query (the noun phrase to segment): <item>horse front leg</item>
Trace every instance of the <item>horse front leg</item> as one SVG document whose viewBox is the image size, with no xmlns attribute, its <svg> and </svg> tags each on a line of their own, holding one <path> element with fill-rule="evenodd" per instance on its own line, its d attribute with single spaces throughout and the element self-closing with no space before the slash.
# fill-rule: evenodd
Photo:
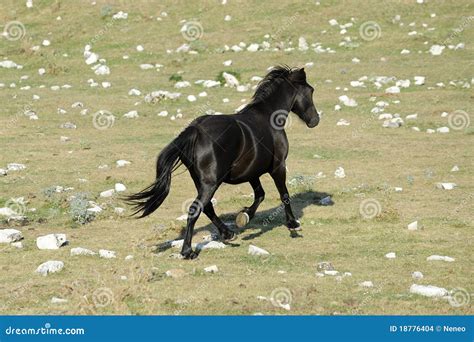
<svg viewBox="0 0 474 342">
<path fill-rule="evenodd" d="M 295 219 L 291 206 L 291 199 L 289 195 L 288 190 L 286 186 L 286 169 L 284 165 L 277 168 L 271 173 L 271 177 L 272 177 L 277 188 L 279 192 L 281 200 L 285 210 L 286 220 L 286 224 L 289 230 L 301 230 L 299 221 Z"/>
<path fill-rule="evenodd" d="M 254 217 L 259 205 L 262 203 L 265 197 L 265 193 L 261 184 L 259 177 L 250 181 L 250 183 L 254 191 L 254 200 L 253 204 L 249 207 L 244 207 L 243 211 L 240 211 L 236 218 L 236 224 L 239 228 L 243 227 L 250 222 L 250 220 Z"/>
</svg>

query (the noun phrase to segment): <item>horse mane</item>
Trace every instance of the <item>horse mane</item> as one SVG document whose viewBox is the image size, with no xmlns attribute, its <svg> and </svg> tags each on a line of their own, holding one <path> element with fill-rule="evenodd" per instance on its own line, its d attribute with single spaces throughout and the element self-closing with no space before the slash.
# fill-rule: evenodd
<svg viewBox="0 0 474 342">
<path fill-rule="evenodd" d="M 253 96 L 251 102 L 247 105 L 255 104 L 263 101 L 267 99 L 270 95 L 274 93 L 278 87 L 283 81 L 288 79 L 293 72 L 298 69 L 290 67 L 287 65 L 279 65 L 272 68 L 266 75 L 259 83 Z"/>
</svg>

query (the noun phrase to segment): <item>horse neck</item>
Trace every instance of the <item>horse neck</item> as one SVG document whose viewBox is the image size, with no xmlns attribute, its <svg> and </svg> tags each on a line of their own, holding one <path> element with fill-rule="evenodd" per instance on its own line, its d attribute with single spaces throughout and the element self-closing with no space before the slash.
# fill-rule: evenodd
<svg viewBox="0 0 474 342">
<path fill-rule="evenodd" d="M 296 90 L 292 84 L 285 80 L 280 84 L 278 88 L 263 101 L 260 105 L 260 112 L 264 114 L 269 115 L 277 111 L 286 111 L 288 114 L 291 110 L 296 93 Z"/>
</svg>

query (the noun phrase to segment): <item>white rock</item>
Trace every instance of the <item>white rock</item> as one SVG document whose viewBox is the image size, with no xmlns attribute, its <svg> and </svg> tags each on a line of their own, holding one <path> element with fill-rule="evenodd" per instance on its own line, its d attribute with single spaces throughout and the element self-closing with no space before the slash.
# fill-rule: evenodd
<svg viewBox="0 0 474 342">
<path fill-rule="evenodd" d="M 128 260 L 133 260 L 134 258 L 134 256 L 132 255 L 127 255 L 125 258 L 125 260 L 130 261 Z"/>
<path fill-rule="evenodd" d="M 195 95 L 188 95 L 187 98 L 188 101 L 191 102 L 195 102 L 197 99 Z"/>
<path fill-rule="evenodd" d="M 144 47 L 141 45 L 137 45 L 136 48 L 137 51 L 140 52 L 144 51 Z"/>
<path fill-rule="evenodd" d="M 348 126 L 350 125 L 350 121 L 349 123 L 348 121 L 344 119 L 340 119 L 336 124 L 338 126 Z"/>
<path fill-rule="evenodd" d="M 218 271 L 218 267 L 215 265 L 210 265 L 212 266 L 205 267 L 204 270 L 205 272 L 210 273 L 217 273 Z"/>
<path fill-rule="evenodd" d="M 90 53 L 86 60 L 85 61 L 87 65 L 90 65 L 96 63 L 98 61 L 99 57 L 96 53 Z"/>
<path fill-rule="evenodd" d="M 121 192 L 126 191 L 126 186 L 124 184 L 120 183 L 116 183 L 115 186 L 115 191 L 117 192 Z"/>
<path fill-rule="evenodd" d="M 124 20 L 128 18 L 128 13 L 121 11 L 119 11 L 119 12 L 113 15 L 112 18 L 118 20 Z"/>
<path fill-rule="evenodd" d="M 77 248 L 72 248 L 70 251 L 70 255 L 72 256 L 83 255 L 90 256 L 98 254 L 96 253 L 91 250 L 85 248 L 79 247 L 75 247 Z"/>
<path fill-rule="evenodd" d="M 445 46 L 443 46 L 435 44 L 436 45 L 432 45 L 429 51 L 433 56 L 437 56 L 442 54 L 442 53 L 445 48 Z"/>
<path fill-rule="evenodd" d="M 61 261 L 50 260 L 38 266 L 36 270 L 36 272 L 44 276 L 46 276 L 50 273 L 55 273 L 61 271 L 64 267 L 64 263 Z"/>
<path fill-rule="evenodd" d="M 407 115 L 405 119 L 408 120 L 415 120 L 417 119 L 417 115 L 419 114 L 409 114 L 411 115 Z"/>
<path fill-rule="evenodd" d="M 394 191 L 397 192 L 402 192 L 403 190 L 403 188 L 401 187 L 394 187 Z"/>
<path fill-rule="evenodd" d="M 51 44 L 49 40 L 45 39 L 44 41 L 43 39 L 42 45 L 46 47 L 46 46 L 50 46 L 50 44 Z"/>
<path fill-rule="evenodd" d="M 335 178 L 344 178 L 346 177 L 344 168 L 342 167 L 338 167 L 335 172 L 335 174 L 334 172 Z"/>
<path fill-rule="evenodd" d="M 400 93 L 400 88 L 397 86 L 393 86 L 388 88 L 385 90 L 385 93 L 393 94 L 397 94 Z"/>
<path fill-rule="evenodd" d="M 137 111 L 135 110 L 131 110 L 133 111 L 130 111 L 124 114 L 123 117 L 128 118 L 137 118 L 139 116 Z"/>
<path fill-rule="evenodd" d="M 425 77 L 423 76 L 414 76 L 415 84 L 416 85 L 424 85 L 425 81 Z"/>
<path fill-rule="evenodd" d="M 39 249 L 42 250 L 55 250 L 66 244 L 67 242 L 66 234 L 49 234 L 47 235 L 38 237 L 36 240 L 36 244 Z"/>
<path fill-rule="evenodd" d="M 426 286 L 425 285 L 421 285 L 413 284 L 410 288 L 410 293 L 422 295 L 428 297 L 443 297 L 447 295 L 448 295 L 448 291 L 446 289 L 430 285 Z"/>
<path fill-rule="evenodd" d="M 94 71 L 96 75 L 109 75 L 110 73 L 110 69 L 105 65 L 101 65 L 94 69 Z"/>
<path fill-rule="evenodd" d="M 357 106 L 357 102 L 353 99 L 349 98 L 347 95 L 346 95 L 339 96 L 338 100 L 346 106 L 351 107 L 355 107 Z"/>
<path fill-rule="evenodd" d="M 24 164 L 16 163 L 10 163 L 8 164 L 7 165 L 7 170 L 10 171 L 20 171 L 26 169 L 26 166 Z"/>
<path fill-rule="evenodd" d="M 247 48 L 247 51 L 251 52 L 255 52 L 258 51 L 259 47 L 259 45 L 255 43 L 250 44 Z"/>
<path fill-rule="evenodd" d="M 51 299 L 51 303 L 54 304 L 64 304 L 68 302 L 68 300 L 66 299 L 64 299 L 56 297 L 52 297 Z"/>
<path fill-rule="evenodd" d="M 140 69 L 145 70 L 155 69 L 154 68 L 156 67 L 153 64 L 145 63 L 140 65 Z"/>
<path fill-rule="evenodd" d="M 196 244 L 196 248 L 197 250 L 214 249 L 222 249 L 227 247 L 225 244 L 219 241 L 207 241 Z"/>
<path fill-rule="evenodd" d="M 122 215 L 125 211 L 125 209 L 120 207 L 115 207 L 114 209 L 114 213 L 118 215 Z"/>
<path fill-rule="evenodd" d="M 227 60 L 223 62 L 223 65 L 226 66 L 231 66 L 232 64 L 232 60 Z"/>
<path fill-rule="evenodd" d="M 396 257 L 396 253 L 394 252 L 390 252 L 386 254 L 385 257 L 385 258 L 390 259 L 395 259 Z"/>
<path fill-rule="evenodd" d="M 239 82 L 235 76 L 226 72 L 223 72 L 222 75 L 223 76 L 225 80 L 227 85 L 231 87 L 237 87 L 239 84 Z"/>
<path fill-rule="evenodd" d="M 374 285 L 372 281 L 365 281 L 360 283 L 359 282 L 359 286 L 368 288 L 372 288 Z"/>
<path fill-rule="evenodd" d="M 338 25 L 338 21 L 335 19 L 331 19 L 330 21 L 329 19 L 329 24 L 332 26 L 336 26 Z"/>
<path fill-rule="evenodd" d="M 141 91 L 137 89 L 133 88 L 128 92 L 129 97 L 130 96 L 139 96 L 141 95 Z"/>
<path fill-rule="evenodd" d="M 444 183 L 445 182 L 439 182 L 441 183 L 436 183 L 436 187 L 439 189 L 448 190 L 453 190 L 457 185 L 456 183 L 452 183 L 448 182 Z"/>
<path fill-rule="evenodd" d="M 100 197 L 106 198 L 111 197 L 114 195 L 115 191 L 115 189 L 108 189 L 110 190 L 106 190 L 100 193 Z"/>
<path fill-rule="evenodd" d="M 19 249 L 23 248 L 23 244 L 22 241 L 16 241 L 18 242 L 13 242 L 10 244 L 11 246 Z"/>
<path fill-rule="evenodd" d="M 418 230 L 418 221 L 415 221 L 407 225 L 408 230 Z"/>
<path fill-rule="evenodd" d="M 0 229 L 0 243 L 11 243 L 16 242 L 23 239 L 23 236 L 21 232 L 15 229 L 11 229 L 10 228 L 6 229 Z"/>
<path fill-rule="evenodd" d="M 301 51 L 307 51 L 309 47 L 308 48 L 308 44 L 305 38 L 303 37 L 299 37 L 298 42 L 298 49 Z"/>
<path fill-rule="evenodd" d="M 331 276 L 335 276 L 339 274 L 339 272 L 335 270 L 324 270 L 324 274 L 327 275 Z"/>
<path fill-rule="evenodd" d="M 116 163 L 116 167 L 123 167 L 127 165 L 130 165 L 131 163 L 130 161 L 124 160 L 117 160 Z"/>
<path fill-rule="evenodd" d="M 432 255 L 428 257 L 427 256 L 427 261 L 440 261 L 453 262 L 456 260 L 453 258 L 448 256 Z"/>
<path fill-rule="evenodd" d="M 423 275 L 422 272 L 416 271 L 412 273 L 412 277 L 414 280 L 418 280 L 423 279 Z"/>
<path fill-rule="evenodd" d="M 267 251 L 263 249 L 253 245 L 249 245 L 248 250 L 248 254 L 251 255 L 261 256 L 262 255 L 267 255 L 271 254 Z"/>
<path fill-rule="evenodd" d="M 99 256 L 102 258 L 110 259 L 112 258 L 116 258 L 116 252 L 114 251 L 102 249 L 100 249 L 99 252 Z"/>
<path fill-rule="evenodd" d="M 447 127 L 439 127 L 441 128 L 437 128 L 436 131 L 439 133 L 449 133 L 450 129 Z"/>
</svg>

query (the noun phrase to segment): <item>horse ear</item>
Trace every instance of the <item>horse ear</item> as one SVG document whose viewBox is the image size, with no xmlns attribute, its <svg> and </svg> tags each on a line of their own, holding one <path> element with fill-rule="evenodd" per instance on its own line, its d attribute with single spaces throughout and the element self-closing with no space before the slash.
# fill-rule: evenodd
<svg viewBox="0 0 474 342">
<path fill-rule="evenodd" d="M 304 67 L 297 69 L 292 73 L 295 81 L 302 81 L 306 80 L 306 74 L 304 70 Z"/>
</svg>

